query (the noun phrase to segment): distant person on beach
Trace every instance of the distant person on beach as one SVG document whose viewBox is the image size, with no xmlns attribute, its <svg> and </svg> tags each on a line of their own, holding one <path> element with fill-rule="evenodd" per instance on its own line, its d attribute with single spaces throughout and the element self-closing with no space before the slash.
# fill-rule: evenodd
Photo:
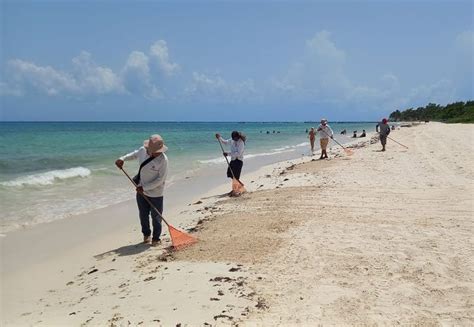
<svg viewBox="0 0 474 327">
<path fill-rule="evenodd" d="M 377 125 L 376 126 L 376 132 L 380 133 L 379 134 L 380 141 L 382 145 L 382 150 L 380 151 L 385 151 L 385 149 L 387 138 L 390 133 L 390 127 L 388 124 L 388 120 L 385 118 L 383 118 L 381 122 Z"/>
<path fill-rule="evenodd" d="M 313 156 L 314 150 L 314 146 L 316 133 L 314 127 L 311 127 L 309 131 L 308 136 L 310 140 L 311 153 Z"/>
<path fill-rule="evenodd" d="M 344 130 L 339 133 L 342 135 L 346 135 L 347 132 L 345 128 Z"/>
<path fill-rule="evenodd" d="M 137 159 L 140 165 L 138 173 L 133 179 L 137 185 L 136 192 L 136 199 L 138 207 L 141 226 L 144 239 L 144 243 L 154 246 L 159 245 L 162 227 L 160 215 L 150 206 L 145 197 L 156 207 L 161 214 L 163 211 L 163 195 L 168 168 L 168 159 L 164 152 L 168 149 L 160 135 L 154 133 L 149 139 L 144 141 L 143 146 L 136 150 L 121 157 L 115 161 L 116 166 L 122 170 L 125 161 Z M 153 233 L 150 228 L 149 215 L 151 214 Z"/>
<path fill-rule="evenodd" d="M 357 138 L 357 131 L 353 131 L 353 134 L 352 138 Z"/>
<path fill-rule="evenodd" d="M 240 177 L 243 165 L 243 158 L 245 146 L 246 136 L 240 132 L 234 130 L 231 134 L 231 139 L 224 140 L 218 132 L 215 136 L 221 143 L 226 144 L 230 144 L 230 152 L 223 152 L 224 156 L 231 156 L 230 166 L 227 170 L 227 177 L 232 178 L 240 179 Z M 233 196 L 233 190 L 229 193 Z"/>
<path fill-rule="evenodd" d="M 322 120 L 321 118 L 321 123 L 318 128 L 317 131 L 319 133 L 320 137 L 321 154 L 320 159 L 328 158 L 327 151 L 327 147 L 329 143 L 329 138 L 333 139 L 333 132 L 328 123 L 327 119 L 323 118 Z"/>
<path fill-rule="evenodd" d="M 361 138 L 366 137 L 366 132 L 364 129 L 363 131 L 359 137 Z"/>
</svg>

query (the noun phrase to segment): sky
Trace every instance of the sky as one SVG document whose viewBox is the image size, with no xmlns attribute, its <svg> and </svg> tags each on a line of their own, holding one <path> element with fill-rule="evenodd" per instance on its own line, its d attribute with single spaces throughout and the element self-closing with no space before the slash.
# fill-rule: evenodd
<svg viewBox="0 0 474 327">
<path fill-rule="evenodd" d="M 442 104 L 473 99 L 474 18 L 473 1 L 402 1 L 388 0 L 374 1 L 138 1 L 50 1 L 0 0 L 0 121 L 310 121 L 325 117 L 333 121 L 375 121 L 395 110 L 421 106 L 432 102 Z"/>
</svg>

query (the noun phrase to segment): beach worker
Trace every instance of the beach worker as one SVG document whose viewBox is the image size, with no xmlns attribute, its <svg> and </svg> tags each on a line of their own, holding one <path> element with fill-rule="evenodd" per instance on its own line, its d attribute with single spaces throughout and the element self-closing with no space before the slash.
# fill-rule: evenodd
<svg viewBox="0 0 474 327">
<path fill-rule="evenodd" d="M 308 134 L 309 139 L 310 139 L 311 153 L 313 156 L 314 150 L 314 146 L 316 133 L 314 127 L 311 127 Z"/>
<path fill-rule="evenodd" d="M 133 160 L 138 160 L 140 167 L 138 173 L 133 179 L 137 185 L 136 192 L 136 199 L 138 207 L 142 233 L 144 238 L 144 243 L 154 246 L 159 245 L 162 227 L 161 224 L 161 218 L 155 210 L 151 208 L 150 204 L 146 201 L 145 196 L 158 210 L 161 214 L 163 211 L 163 195 L 168 168 L 168 158 L 164 152 L 168 149 L 160 135 L 154 134 L 149 137 L 149 139 L 144 141 L 143 146 L 138 149 L 119 158 L 115 163 L 117 167 L 121 169 L 124 165 L 124 161 Z M 152 219 L 153 233 L 150 228 L 150 214 Z"/>
<path fill-rule="evenodd" d="M 215 136 L 222 144 L 230 144 L 230 152 L 224 152 L 223 155 L 227 157 L 230 156 L 231 158 L 227 172 L 227 177 L 231 179 L 235 177 L 235 179 L 240 180 L 240 177 L 243 165 L 243 159 L 245 146 L 246 136 L 240 132 L 236 131 L 231 132 L 231 139 L 226 140 L 222 138 L 220 134 L 217 133 Z M 229 194 L 234 195 L 232 190 Z"/>
<path fill-rule="evenodd" d="M 322 120 L 321 118 L 321 123 L 316 131 L 319 132 L 320 139 L 321 153 L 320 159 L 328 158 L 327 151 L 327 147 L 329 143 L 329 138 L 333 139 L 333 132 L 328 123 L 327 119 L 323 118 Z"/>
<path fill-rule="evenodd" d="M 359 137 L 361 137 L 359 138 L 366 137 L 366 132 L 364 129 Z"/>
<path fill-rule="evenodd" d="M 379 134 L 380 141 L 382 145 L 382 151 L 385 151 L 386 141 L 387 141 L 387 137 L 390 133 L 390 127 L 388 124 L 388 120 L 385 118 L 383 118 L 381 122 L 377 125 L 376 126 L 376 132 L 380 133 Z"/>
<path fill-rule="evenodd" d="M 355 130 L 354 132 L 353 130 L 353 134 L 352 138 L 357 138 L 357 130 Z"/>
</svg>

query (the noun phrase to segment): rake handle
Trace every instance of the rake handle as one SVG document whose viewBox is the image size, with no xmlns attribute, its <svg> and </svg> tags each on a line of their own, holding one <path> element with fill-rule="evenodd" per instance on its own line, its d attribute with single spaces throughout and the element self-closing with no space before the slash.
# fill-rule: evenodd
<svg viewBox="0 0 474 327">
<path fill-rule="evenodd" d="M 345 150 L 346 150 L 346 147 L 345 147 L 335 139 L 334 138 L 330 138 L 335 142 Z M 323 132 L 326 136 L 331 137 L 323 130 L 320 131 Z"/>
<path fill-rule="evenodd" d="M 159 211 L 148 198 L 145 194 L 141 194 L 143 197 L 148 203 L 156 212 L 169 228 L 170 224 L 167 222 Z M 123 168 L 119 168 L 126 176 L 135 187 L 137 188 L 138 186 L 128 174 Z"/>
<path fill-rule="evenodd" d="M 391 138 L 388 136 L 386 137 L 388 138 L 394 142 L 406 148 L 407 150 L 408 148 L 408 147 Z"/>
<path fill-rule="evenodd" d="M 233 179 L 237 180 L 243 187 L 244 185 L 239 179 L 235 178 L 235 177 L 234 173 L 230 165 L 230 163 L 226 155 L 224 155 L 225 158 L 229 168 L 233 177 Z M 224 149 L 219 139 L 217 139 L 218 142 L 220 146 L 223 153 L 225 153 Z"/>
</svg>

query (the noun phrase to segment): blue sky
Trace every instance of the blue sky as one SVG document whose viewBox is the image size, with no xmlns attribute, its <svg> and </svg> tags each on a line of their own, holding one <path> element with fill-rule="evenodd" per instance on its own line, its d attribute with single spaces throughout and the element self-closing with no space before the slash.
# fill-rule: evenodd
<svg viewBox="0 0 474 327">
<path fill-rule="evenodd" d="M 474 35 L 473 1 L 280 1 L 162 2 L 140 1 L 1 1 L 0 120 L 97 120 L 262 121 L 292 121 L 317 120 L 322 116 L 335 120 L 376 120 L 396 109 L 420 106 L 432 102 L 444 104 L 455 101 L 473 99 L 473 59 Z"/>
</svg>

